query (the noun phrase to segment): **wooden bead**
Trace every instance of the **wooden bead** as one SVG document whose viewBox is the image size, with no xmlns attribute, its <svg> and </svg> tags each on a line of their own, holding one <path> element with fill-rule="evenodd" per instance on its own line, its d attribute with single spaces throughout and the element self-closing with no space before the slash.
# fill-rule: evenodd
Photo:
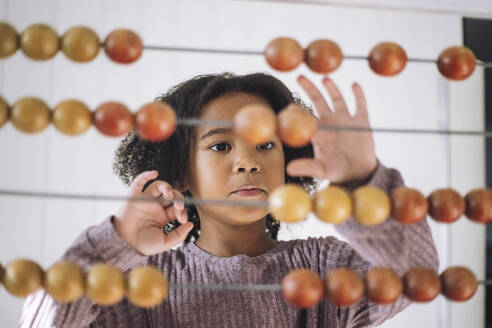
<svg viewBox="0 0 492 328">
<path fill-rule="evenodd" d="M 157 268 L 150 266 L 134 268 L 128 275 L 128 300 L 139 307 L 152 307 L 161 303 L 168 295 L 168 282 L 166 277 Z"/>
<path fill-rule="evenodd" d="M 407 56 L 403 48 L 399 45 L 395 43 L 389 42 L 382 42 L 377 45 L 370 51 L 369 58 L 369 64 L 372 70 L 377 74 L 384 76 L 393 76 L 398 74 L 405 68 L 407 61 Z"/>
<path fill-rule="evenodd" d="M 2 265 L 0 263 L 0 284 L 3 284 L 3 279 L 5 270 L 4 269 Z"/>
<path fill-rule="evenodd" d="M 155 103 L 150 103 L 143 106 L 139 109 L 135 116 L 136 128 L 140 137 L 148 141 L 155 142 L 162 141 L 170 137 L 175 132 L 177 119 L 174 110 L 168 105 L 164 103 L 154 102 Z"/>
<path fill-rule="evenodd" d="M 75 100 L 67 100 L 58 104 L 55 108 L 53 114 L 53 125 L 61 132 L 68 135 L 80 135 L 88 130 L 92 123 L 92 115 L 88 107 L 82 102 Z"/>
<path fill-rule="evenodd" d="M 141 38 L 134 32 L 130 30 L 126 29 L 116 29 L 108 35 L 104 42 L 105 50 L 108 57 L 112 60 L 116 62 L 124 64 L 128 64 L 133 62 L 137 60 L 141 55 L 143 50 L 143 44 Z"/>
<path fill-rule="evenodd" d="M 112 137 L 118 137 L 126 134 L 133 129 L 133 116 L 129 109 L 123 104 L 116 102 L 107 102 L 102 104 L 95 110 L 93 118 L 94 118 L 94 124 L 98 131 L 104 135 Z"/>
<path fill-rule="evenodd" d="M 112 305 L 117 303 L 125 296 L 126 288 L 126 283 L 124 274 L 120 270 L 110 265 L 101 263 L 93 266 L 92 267 L 87 274 L 86 279 L 87 296 L 96 303 L 102 305 Z"/>
<path fill-rule="evenodd" d="M 305 59 L 307 65 L 312 71 L 323 74 L 332 72 L 336 70 L 340 65 L 342 61 L 343 57 L 342 52 L 340 48 L 335 42 L 329 40 L 323 39 L 313 41 L 309 44 L 306 50 Z"/>
<path fill-rule="evenodd" d="M 4 98 L 0 96 L 0 127 L 1 127 L 6 124 L 9 118 L 9 108 L 7 103 Z"/>
<path fill-rule="evenodd" d="M 411 300 L 417 302 L 428 302 L 433 300 L 440 293 L 441 289 L 441 283 L 438 275 L 431 269 L 423 267 L 415 267 L 406 272 L 403 278 L 404 294 Z"/>
<path fill-rule="evenodd" d="M 296 184 L 285 184 L 285 185 L 278 187 L 270 194 L 269 201 L 269 209 L 271 213 L 277 220 L 285 222 L 297 222 L 301 220 L 304 220 L 312 209 L 312 201 L 307 191 L 302 187 Z"/>
<path fill-rule="evenodd" d="M 73 263 L 64 261 L 53 264 L 47 271 L 44 280 L 44 287 L 47 293 L 53 297 L 56 301 L 63 302 L 71 302 L 81 297 L 84 292 L 85 286 L 85 282 L 84 275 L 81 269 Z"/>
<path fill-rule="evenodd" d="M 477 279 L 475 275 L 472 271 L 465 267 L 461 266 L 454 266 L 446 269 L 440 276 L 440 280 L 442 285 L 442 289 L 441 293 L 447 298 L 451 300 L 460 302 L 469 300 L 475 293 L 478 287 Z"/>
<path fill-rule="evenodd" d="M 426 198 L 417 190 L 405 187 L 398 187 L 400 188 L 393 189 L 391 193 L 391 201 L 392 207 L 391 214 L 394 219 L 402 223 L 413 224 L 419 222 L 426 217 L 428 210 L 428 203 Z"/>
<path fill-rule="evenodd" d="M 19 99 L 11 108 L 10 119 L 14 126 L 19 130 L 26 133 L 38 133 L 44 130 L 49 125 L 51 118 L 51 112 L 47 105 L 41 99 L 30 97 Z"/>
<path fill-rule="evenodd" d="M 349 306 L 359 301 L 364 294 L 364 285 L 360 276 L 355 272 L 351 270 L 343 268 L 339 268 L 331 271 L 325 278 L 325 284 L 326 296 L 329 302 L 341 307 Z"/>
<path fill-rule="evenodd" d="M 282 280 L 282 290 L 284 298 L 293 305 L 302 308 L 308 308 L 318 303 L 324 295 L 324 285 L 319 275 L 311 270 L 305 269 L 295 269 L 288 273 Z"/>
<path fill-rule="evenodd" d="M 0 58 L 6 58 L 12 55 L 16 52 L 19 47 L 19 37 L 17 32 L 15 28 L 8 24 L 0 21 Z"/>
<path fill-rule="evenodd" d="M 292 70 L 296 68 L 303 62 L 304 58 L 304 51 L 299 43 L 295 40 L 291 38 L 285 37 L 279 37 L 269 42 L 265 49 L 264 54 L 266 60 L 269 65 L 274 69 L 280 71 L 288 71 Z"/>
<path fill-rule="evenodd" d="M 449 79 L 458 81 L 463 80 L 467 78 L 474 72 L 476 64 L 476 59 L 474 53 L 468 48 L 464 46 L 454 46 L 446 49 L 439 55 L 437 66 L 440 73 L 444 76 Z"/>
<path fill-rule="evenodd" d="M 468 218 L 473 221 L 480 223 L 488 223 L 492 222 L 492 190 L 485 188 L 478 188 L 480 189 L 475 189 L 469 192 L 465 197 L 466 208 L 465 213 Z"/>
<path fill-rule="evenodd" d="M 265 143 L 271 140 L 277 133 L 277 118 L 272 109 L 265 105 L 254 104 L 248 105 L 242 108 L 235 114 L 234 121 L 234 132 L 249 144 L 256 145 Z"/>
<path fill-rule="evenodd" d="M 403 284 L 399 275 L 391 269 L 387 268 L 375 268 L 370 270 L 369 270 L 364 279 L 366 290 L 367 298 L 375 303 L 382 304 L 387 304 L 395 302 L 402 293 L 403 291 Z"/>
<path fill-rule="evenodd" d="M 352 200 L 349 194 L 342 188 L 334 186 L 330 186 L 321 190 L 320 190 L 315 194 L 313 202 L 314 212 L 318 219 L 327 223 L 338 224 L 347 220 L 352 212 Z"/>
<path fill-rule="evenodd" d="M 429 210 L 429 215 L 435 220 L 441 222 L 447 223 L 451 223 L 457 220 L 464 214 L 465 208 L 465 202 L 459 193 L 452 189 L 446 188 L 448 189 L 439 189 L 431 193 L 428 198 Z"/>
<path fill-rule="evenodd" d="M 36 263 L 30 260 L 24 259 L 20 259 L 14 261 L 7 265 L 3 277 L 3 283 L 8 292 L 13 295 L 22 298 L 36 291 L 42 287 L 43 277 L 44 274 L 42 268 Z"/>
<path fill-rule="evenodd" d="M 390 199 L 384 191 L 374 186 L 363 186 L 356 189 L 352 194 L 354 207 L 354 218 L 364 225 L 375 225 L 384 222 L 388 217 L 390 213 L 391 207 Z"/>
<path fill-rule="evenodd" d="M 27 57 L 34 60 L 47 60 L 53 58 L 57 53 L 59 49 L 59 38 L 55 30 L 49 26 L 44 24 L 33 24 L 22 32 L 20 40 L 22 50 Z"/>
<path fill-rule="evenodd" d="M 64 54 L 70 59 L 77 62 L 88 62 L 94 59 L 98 55 L 100 47 L 100 43 L 98 35 L 90 28 L 82 26 L 77 26 L 70 29 L 62 36 L 61 47 Z"/>
<path fill-rule="evenodd" d="M 279 113 L 278 118 L 278 133 L 279 137 L 283 143 L 291 147 L 302 147 L 307 145 L 317 131 L 318 125 L 318 119 L 305 109 L 296 104 L 290 104 Z"/>
</svg>

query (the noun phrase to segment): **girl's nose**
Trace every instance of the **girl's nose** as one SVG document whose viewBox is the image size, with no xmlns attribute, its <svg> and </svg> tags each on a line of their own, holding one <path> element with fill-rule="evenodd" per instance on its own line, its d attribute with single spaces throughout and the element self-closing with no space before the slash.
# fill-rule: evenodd
<svg viewBox="0 0 492 328">
<path fill-rule="evenodd" d="M 234 165 L 234 173 L 257 173 L 260 171 L 260 167 L 257 162 L 252 159 L 253 158 L 249 158 L 247 159 L 243 159 L 239 161 L 238 162 L 238 163 Z"/>
</svg>

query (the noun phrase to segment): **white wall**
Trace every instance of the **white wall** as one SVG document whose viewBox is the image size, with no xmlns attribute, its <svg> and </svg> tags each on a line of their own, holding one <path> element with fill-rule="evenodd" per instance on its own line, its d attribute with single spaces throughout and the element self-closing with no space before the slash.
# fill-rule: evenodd
<svg viewBox="0 0 492 328">
<path fill-rule="evenodd" d="M 346 55 L 367 55 L 372 46 L 381 41 L 391 40 L 403 45 L 409 57 L 434 58 L 446 47 L 461 43 L 461 19 L 458 15 L 277 2 L 238 1 L 38 0 L 0 0 L 0 20 L 10 22 L 20 32 L 29 25 L 40 22 L 49 24 L 61 34 L 74 25 L 89 25 L 103 38 L 116 27 L 131 28 L 141 35 L 146 45 L 255 50 L 262 51 L 270 40 L 280 35 L 293 36 L 304 46 L 316 38 L 328 38 L 337 41 Z M 241 73 L 260 71 L 272 72 L 308 100 L 294 81 L 299 73 L 305 73 L 320 85 L 320 76 L 311 73 L 303 66 L 291 73 L 274 73 L 260 56 L 148 51 L 130 67 L 114 64 L 102 53 L 90 64 L 75 64 L 60 53 L 51 61 L 37 62 L 29 60 L 19 51 L 13 57 L 0 61 L 0 94 L 11 104 L 21 97 L 32 95 L 42 98 L 52 107 L 64 99 L 75 98 L 82 100 L 92 108 L 107 100 L 120 100 L 134 110 L 171 86 L 193 76 L 204 73 L 230 71 Z M 433 64 L 410 63 L 398 77 L 382 78 L 371 72 L 366 61 L 346 60 L 333 75 L 353 111 L 355 103 L 349 87 L 352 81 L 359 81 L 367 94 L 371 123 L 376 127 L 437 128 L 483 128 L 483 75 L 480 69 L 465 83 L 451 83 L 440 76 Z M 10 123 L 0 129 L 0 189 L 10 189 L 76 193 L 125 195 L 126 189 L 111 170 L 112 157 L 118 140 L 103 137 L 93 128 L 81 137 L 65 137 L 51 126 L 42 133 L 34 135 L 21 134 Z M 47 267 L 60 256 L 79 232 L 116 211 L 120 204 L 115 202 L 74 201 L 5 197 L 0 198 L 0 261 L 5 264 L 18 257 L 28 257 Z M 377 156 L 387 165 L 398 168 L 408 184 L 428 194 L 434 189 L 451 186 L 463 192 L 484 184 L 484 163 L 483 142 L 480 138 L 427 135 L 375 134 Z M 480 287 L 476 296 L 466 304 L 452 305 L 440 296 L 431 303 L 413 306 L 382 326 L 387 327 L 484 327 L 484 288 Z M 480 279 L 484 277 L 484 228 L 464 220 L 451 226 L 431 223 L 434 237 L 441 256 L 441 270 L 451 265 L 460 264 L 473 268 Z M 312 218 L 306 222 L 281 229 L 280 238 L 287 239 L 332 234 L 333 228 Z M 22 302 L 0 289 L 0 315 L 6 328 L 15 325 Z"/>
</svg>

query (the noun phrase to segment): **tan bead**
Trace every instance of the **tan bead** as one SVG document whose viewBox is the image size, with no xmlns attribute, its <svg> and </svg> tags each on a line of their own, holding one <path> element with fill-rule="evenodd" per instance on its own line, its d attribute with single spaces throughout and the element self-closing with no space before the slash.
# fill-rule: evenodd
<svg viewBox="0 0 492 328">
<path fill-rule="evenodd" d="M 340 268 L 330 271 L 325 279 L 326 296 L 329 302 L 341 307 L 349 306 L 359 301 L 364 296 L 364 285 L 360 276 L 354 271 L 344 268 Z"/>
<path fill-rule="evenodd" d="M 117 102 L 105 102 L 96 109 L 93 116 L 94 121 L 94 125 L 97 129 L 100 132 L 104 135 L 112 137 L 117 137 L 122 136 L 130 132 L 134 125 L 132 113 L 130 111 L 125 105 Z"/>
<path fill-rule="evenodd" d="M 302 187 L 296 184 L 285 184 L 285 185 L 278 187 L 270 194 L 269 201 L 269 209 L 274 217 L 278 220 L 284 222 L 297 222 L 306 219 L 308 214 L 312 209 L 312 199 L 306 190 Z"/>
<path fill-rule="evenodd" d="M 75 100 L 67 100 L 58 104 L 53 111 L 53 123 L 58 130 L 63 133 L 69 135 L 80 135 L 88 130 L 92 123 L 92 115 L 88 107 L 82 102 Z"/>
<path fill-rule="evenodd" d="M 353 192 L 354 216 L 359 222 L 365 225 L 375 225 L 384 222 L 389 216 L 391 209 L 390 199 L 384 191 L 374 186 L 363 186 L 358 188 Z"/>
<path fill-rule="evenodd" d="M 36 263 L 30 260 L 24 259 L 19 259 L 8 264 L 3 275 L 3 283 L 8 292 L 13 295 L 22 298 L 36 291 L 42 287 L 43 277 L 44 274 L 42 268 Z"/>
<path fill-rule="evenodd" d="M 318 125 L 318 119 L 305 109 L 296 104 L 290 104 L 279 113 L 278 118 L 278 131 L 279 137 L 283 143 L 291 147 L 303 147 L 310 143 L 311 139 L 317 131 Z"/>
<path fill-rule="evenodd" d="M 51 112 L 47 105 L 41 99 L 30 97 L 19 99 L 11 108 L 10 119 L 14 126 L 19 130 L 26 133 L 38 133 L 44 130 L 49 125 L 51 118 Z"/>
<path fill-rule="evenodd" d="M 441 283 L 439 277 L 434 270 L 428 268 L 422 267 L 415 267 L 406 272 L 403 278 L 404 290 L 404 294 L 411 300 L 417 302 L 429 302 L 439 295 L 441 288 Z"/>
<path fill-rule="evenodd" d="M 304 58 L 304 51 L 299 43 L 295 40 L 291 38 L 285 37 L 278 37 L 270 42 L 266 47 L 264 53 L 265 58 L 268 64 L 274 69 L 280 71 L 288 71 L 292 70 L 296 68 L 303 62 Z"/>
<path fill-rule="evenodd" d="M 104 305 L 112 305 L 117 303 L 125 296 L 126 290 L 126 282 L 124 274 L 116 268 L 107 264 L 102 263 L 92 266 L 92 267 L 87 274 L 86 279 L 86 292 L 88 297 L 97 304 Z"/>
<path fill-rule="evenodd" d="M 4 269 L 2 265 L 0 263 L 0 284 L 3 284 L 3 279 L 5 270 Z"/>
<path fill-rule="evenodd" d="M 156 268 L 151 266 L 145 266 L 132 269 L 128 276 L 128 300 L 139 307 L 152 307 L 161 303 L 168 295 L 168 283 L 167 279 L 163 274 L 163 273 Z"/>
<path fill-rule="evenodd" d="M 384 76 L 393 76 L 398 74 L 405 68 L 407 61 L 407 56 L 403 48 L 399 45 L 395 43 L 391 42 L 383 42 L 376 45 L 371 51 L 369 55 L 369 64 L 372 70 L 377 74 Z"/>
<path fill-rule="evenodd" d="M 395 302 L 402 293 L 403 291 L 403 284 L 399 275 L 391 269 L 387 268 L 376 268 L 369 270 L 364 279 L 367 298 L 373 302 L 380 304 L 387 304 Z"/>
<path fill-rule="evenodd" d="M 314 41 L 309 44 L 306 50 L 305 57 L 305 61 L 307 65 L 312 71 L 323 74 L 330 73 L 336 70 L 340 65 L 343 59 L 343 54 L 339 46 L 333 41 L 324 39 Z"/>
<path fill-rule="evenodd" d="M 124 64 L 128 64 L 133 62 L 140 58 L 143 50 L 143 43 L 140 37 L 134 32 L 130 30 L 126 29 L 116 29 L 109 34 L 104 41 L 105 51 L 108 57 L 112 60 L 119 63 Z"/>
<path fill-rule="evenodd" d="M 488 223 L 492 222 L 492 190 L 488 188 L 480 188 L 469 191 L 465 197 L 466 208 L 465 211 L 466 216 L 471 220 L 480 223 Z"/>
<path fill-rule="evenodd" d="M 44 24 L 33 24 L 23 31 L 21 35 L 21 48 L 25 55 L 31 59 L 36 60 L 47 60 L 53 58 L 57 53 L 59 49 L 59 38 L 55 30 L 49 26 Z"/>
<path fill-rule="evenodd" d="M 4 98 L 0 96 L 0 126 L 1 128 L 4 124 L 5 125 L 9 118 L 9 108 L 7 103 Z"/>
<path fill-rule="evenodd" d="M 314 212 L 318 219 L 327 223 L 338 224 L 347 220 L 352 212 L 352 200 L 349 194 L 342 188 L 334 186 L 330 186 L 319 191 L 315 194 L 313 204 Z"/>
<path fill-rule="evenodd" d="M 469 300 L 475 293 L 478 287 L 477 279 L 475 275 L 472 271 L 465 267 L 461 266 L 454 266 L 446 269 L 440 276 L 440 280 L 442 285 L 442 289 L 441 293 L 447 298 L 451 300 L 460 302 Z"/>
<path fill-rule="evenodd" d="M 100 47 L 100 43 L 98 35 L 90 28 L 82 26 L 71 27 L 62 37 L 61 47 L 64 54 L 70 59 L 77 62 L 88 62 L 94 59 L 98 55 Z"/>
<path fill-rule="evenodd" d="M 6 58 L 12 55 L 16 52 L 19 47 L 19 37 L 17 32 L 15 28 L 8 24 L 0 21 L 0 58 Z"/>
<path fill-rule="evenodd" d="M 248 105 L 240 109 L 236 114 L 234 118 L 234 133 L 250 144 L 255 145 L 266 143 L 274 137 L 277 131 L 277 117 L 271 108 L 265 105 L 253 104 L 252 105 Z"/>
<path fill-rule="evenodd" d="M 169 105 L 164 103 L 154 102 L 142 106 L 135 115 L 136 129 L 140 137 L 148 141 L 155 142 L 162 141 L 170 137 L 174 132 L 176 128 L 177 120 L 175 112 Z"/>
<path fill-rule="evenodd" d="M 428 211 L 428 203 L 426 198 L 417 190 L 405 187 L 398 187 L 400 188 L 393 189 L 391 193 L 391 200 L 392 208 L 391 213 L 393 218 L 401 223 L 412 224 L 416 223 L 424 219 Z"/>
<path fill-rule="evenodd" d="M 441 222 L 447 223 L 451 223 L 457 220 L 464 214 L 465 208 L 465 202 L 463 198 L 458 192 L 454 190 L 449 188 L 435 190 L 428 197 L 429 211 L 429 215 L 435 220 Z"/>
<path fill-rule="evenodd" d="M 53 297 L 56 301 L 63 302 L 71 302 L 81 297 L 84 292 L 85 286 L 85 280 L 83 272 L 78 266 L 70 262 L 64 261 L 53 264 L 46 272 L 44 283 L 44 287 L 47 293 Z"/>
<path fill-rule="evenodd" d="M 293 305 L 302 308 L 308 308 L 317 304 L 324 297 L 324 287 L 323 282 L 318 274 L 308 269 L 296 269 L 289 272 L 282 280 L 282 290 L 284 298 Z"/>
<path fill-rule="evenodd" d="M 439 55 L 437 65 L 438 69 L 441 74 L 447 78 L 452 80 L 459 81 L 466 79 L 474 72 L 476 65 L 476 58 L 472 50 L 464 46 L 454 46 L 446 49 Z"/>
</svg>

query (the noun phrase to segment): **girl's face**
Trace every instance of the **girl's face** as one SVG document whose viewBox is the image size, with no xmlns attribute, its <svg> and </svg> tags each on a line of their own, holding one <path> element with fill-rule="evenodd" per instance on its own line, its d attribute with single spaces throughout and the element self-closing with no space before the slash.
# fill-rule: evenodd
<svg viewBox="0 0 492 328">
<path fill-rule="evenodd" d="M 284 184 L 284 155 L 281 142 L 276 135 L 271 141 L 264 144 L 250 145 L 234 134 L 231 129 L 214 126 L 201 125 L 195 130 L 190 157 L 189 188 L 193 197 L 208 199 L 218 199 L 246 201 L 251 200 L 268 200 L 269 195 L 275 188 Z M 266 216 L 269 212 L 267 208 L 209 205 L 203 205 L 197 204 L 196 206 L 201 220 L 213 219 L 225 224 L 238 227 L 253 223 Z M 242 93 L 229 93 L 211 101 L 205 105 L 200 116 L 201 119 L 222 120 L 233 120 L 236 113 L 243 107 L 250 104 L 263 104 L 271 107 L 266 100 L 258 96 Z M 244 185 L 255 185 L 264 190 L 256 195 L 241 195 L 235 192 Z"/>
</svg>

